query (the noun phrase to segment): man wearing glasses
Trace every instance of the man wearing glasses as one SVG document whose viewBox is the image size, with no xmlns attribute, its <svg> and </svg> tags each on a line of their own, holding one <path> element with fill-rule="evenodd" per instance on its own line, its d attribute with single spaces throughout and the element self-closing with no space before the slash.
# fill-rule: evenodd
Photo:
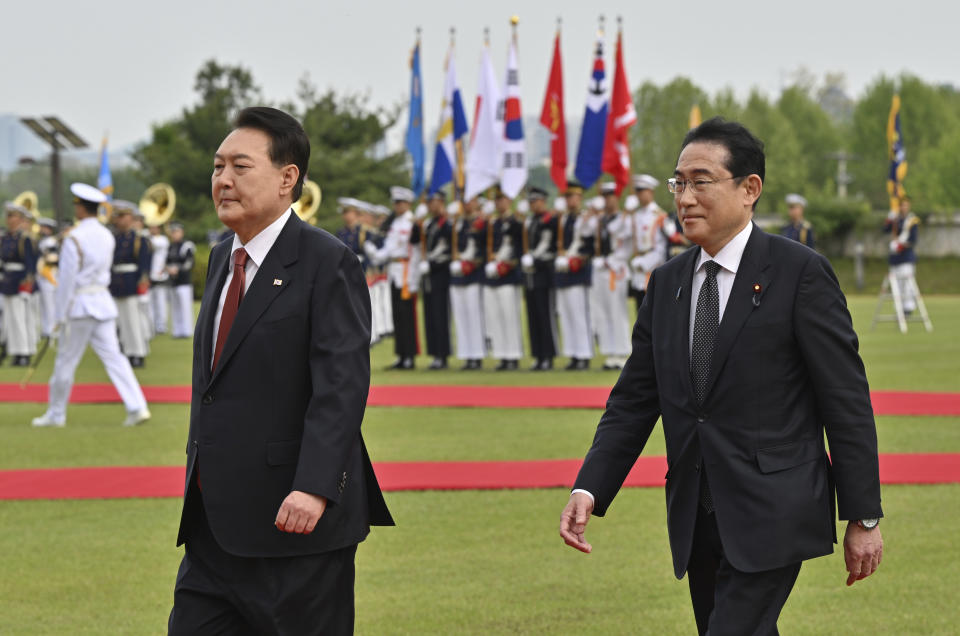
<svg viewBox="0 0 960 636">
<path fill-rule="evenodd" d="M 560 532 L 567 544 L 586 553 L 593 549 L 583 536 L 590 514 L 603 516 L 644 446 L 658 418 L 662 417 L 667 450 L 666 498 L 669 535 L 676 577 L 687 575 L 697 627 L 701 634 L 777 634 L 776 623 L 804 560 L 832 553 L 837 515 L 848 522 L 843 544 L 849 585 L 874 573 L 882 557 L 880 492 L 876 432 L 866 377 L 845 300 L 828 260 L 792 241 L 763 233 L 751 220 L 762 190 L 766 167 L 763 146 L 743 125 L 714 118 L 687 133 L 669 189 L 674 195 L 685 236 L 698 246 L 653 271 L 633 334 L 632 353 L 612 393 L 561 519 Z M 825 455 L 824 432 L 832 453 Z"/>
</svg>

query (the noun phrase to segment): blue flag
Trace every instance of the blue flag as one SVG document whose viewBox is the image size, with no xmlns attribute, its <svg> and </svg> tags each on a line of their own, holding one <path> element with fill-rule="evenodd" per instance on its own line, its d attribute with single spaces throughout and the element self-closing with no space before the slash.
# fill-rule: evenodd
<svg viewBox="0 0 960 636">
<path fill-rule="evenodd" d="M 114 190 L 110 168 L 107 147 L 107 137 L 103 138 L 100 156 L 100 166 L 97 181 L 97 188 L 107 195 L 108 200 L 112 200 L 112 195 Z"/>
<path fill-rule="evenodd" d="M 468 131 L 466 116 L 459 87 L 457 83 L 453 52 L 452 46 L 448 56 L 440 121 L 435 151 L 430 193 L 435 193 L 444 185 L 453 181 L 455 198 L 464 190 L 464 156 L 462 139 Z"/>
<path fill-rule="evenodd" d="M 425 148 L 423 136 L 423 129 L 420 58 L 420 45 L 418 40 L 413 51 L 411 61 L 411 81 L 408 125 L 405 146 L 412 159 L 412 173 L 411 188 L 417 197 L 421 194 L 425 186 L 424 178 Z"/>
<path fill-rule="evenodd" d="M 578 181 L 587 189 L 595 183 L 602 173 L 602 163 L 605 133 L 608 115 L 609 105 L 603 55 L 603 42 L 598 37 L 593 68 L 589 84 L 584 117 L 580 136 L 574 173 Z"/>
</svg>

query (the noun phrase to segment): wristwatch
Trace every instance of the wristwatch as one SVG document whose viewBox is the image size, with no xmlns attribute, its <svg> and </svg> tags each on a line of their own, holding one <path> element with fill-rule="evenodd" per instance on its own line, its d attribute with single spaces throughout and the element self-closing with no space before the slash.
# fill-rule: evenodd
<svg viewBox="0 0 960 636">
<path fill-rule="evenodd" d="M 871 518 L 867 519 L 862 519 L 857 521 L 857 525 L 861 528 L 865 530 L 872 530 L 878 526 L 879 522 L 879 518 Z"/>
</svg>

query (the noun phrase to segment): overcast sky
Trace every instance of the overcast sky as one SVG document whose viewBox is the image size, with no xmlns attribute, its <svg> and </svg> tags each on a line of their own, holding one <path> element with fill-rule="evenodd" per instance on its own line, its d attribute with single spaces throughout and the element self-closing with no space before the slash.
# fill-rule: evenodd
<svg viewBox="0 0 960 636">
<path fill-rule="evenodd" d="M 956 32 L 960 19 L 957 4 L 919 0 L 907 3 L 882 0 L 808 0 L 804 2 L 592 2 L 588 0 L 440 1 L 355 0 L 340 2 L 170 0 L 147 3 L 113 0 L 87 2 L 7 0 L 4 4 L 3 56 L 0 60 L 0 112 L 28 116 L 56 114 L 95 146 L 106 131 L 114 148 L 150 138 L 150 125 L 176 116 L 181 108 L 196 101 L 192 80 L 201 63 L 211 58 L 248 67 L 268 100 L 292 99 L 299 79 L 307 73 L 318 87 L 368 94 L 373 105 L 406 102 L 409 83 L 408 61 L 417 26 L 423 27 L 422 56 L 426 129 L 434 129 L 438 116 L 443 65 L 451 26 L 456 28 L 456 58 L 461 87 L 470 110 L 474 98 L 484 27 L 489 26 L 494 63 L 502 79 L 512 14 L 519 15 L 520 80 L 524 112 L 535 115 L 541 107 L 557 16 L 561 18 L 567 120 L 581 119 L 598 14 L 608 16 L 608 69 L 611 73 L 616 15 L 623 15 L 626 74 L 632 88 L 647 80 L 663 83 L 681 74 L 711 93 L 729 85 L 742 97 L 754 86 L 775 99 L 789 73 L 802 66 L 821 77 L 832 70 L 846 73 L 848 93 L 855 97 L 881 74 L 913 73 L 930 82 L 960 84 Z"/>
</svg>

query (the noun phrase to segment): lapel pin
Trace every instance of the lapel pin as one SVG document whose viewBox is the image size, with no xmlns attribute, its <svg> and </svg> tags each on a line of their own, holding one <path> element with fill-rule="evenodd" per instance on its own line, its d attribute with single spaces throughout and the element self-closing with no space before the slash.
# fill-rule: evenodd
<svg viewBox="0 0 960 636">
<path fill-rule="evenodd" d="M 753 291 L 753 295 L 752 300 L 754 306 L 759 308 L 760 304 L 760 295 L 762 291 L 762 286 L 758 283 L 754 283 L 752 287 Z"/>
<path fill-rule="evenodd" d="M 273 285 L 276 286 L 281 286 L 282 284 L 282 280 L 280 279 L 275 278 L 273 281 Z"/>
</svg>

